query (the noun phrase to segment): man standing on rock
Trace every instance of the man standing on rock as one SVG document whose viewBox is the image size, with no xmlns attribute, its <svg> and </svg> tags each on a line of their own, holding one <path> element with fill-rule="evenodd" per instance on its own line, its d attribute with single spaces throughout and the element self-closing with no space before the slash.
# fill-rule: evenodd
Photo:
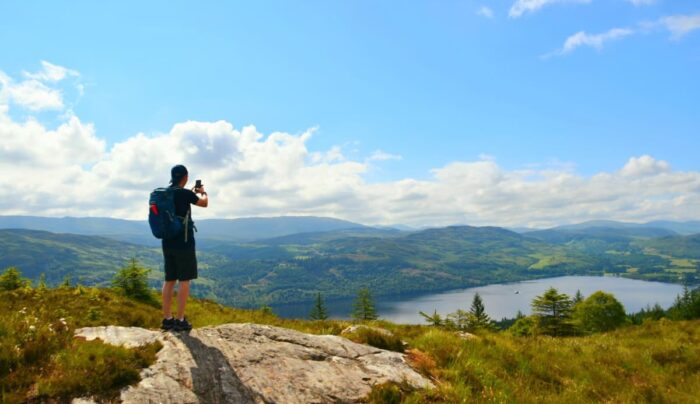
<svg viewBox="0 0 700 404">
<path fill-rule="evenodd" d="M 162 291 L 163 305 L 163 319 L 161 328 L 165 330 L 189 331 L 192 327 L 185 317 L 185 309 L 186 301 L 189 295 L 190 280 L 198 277 L 194 233 L 191 218 L 191 205 L 207 208 L 208 204 L 208 196 L 201 184 L 191 190 L 184 188 L 188 181 L 188 171 L 184 165 L 176 165 L 171 170 L 171 183 L 170 187 L 174 188 L 174 199 L 176 216 L 187 219 L 183 234 L 176 237 L 162 240 L 162 246 L 164 261 L 165 280 Z M 175 282 L 179 280 L 177 316 L 173 319 L 171 307 Z"/>
</svg>

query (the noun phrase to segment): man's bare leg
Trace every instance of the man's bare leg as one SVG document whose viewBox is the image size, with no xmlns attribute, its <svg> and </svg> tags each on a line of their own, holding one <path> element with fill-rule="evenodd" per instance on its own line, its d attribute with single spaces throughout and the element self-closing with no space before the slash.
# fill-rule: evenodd
<svg viewBox="0 0 700 404">
<path fill-rule="evenodd" d="M 184 318 L 185 308 L 186 302 L 189 295 L 190 283 L 189 279 L 186 281 L 179 281 L 179 284 L 177 297 L 178 301 L 177 314 L 177 319 L 181 320 Z"/>
<path fill-rule="evenodd" d="M 172 316 L 171 308 L 174 288 L 176 281 L 165 281 L 163 285 L 162 291 L 163 309 L 163 317 L 166 319 L 171 318 Z"/>
</svg>

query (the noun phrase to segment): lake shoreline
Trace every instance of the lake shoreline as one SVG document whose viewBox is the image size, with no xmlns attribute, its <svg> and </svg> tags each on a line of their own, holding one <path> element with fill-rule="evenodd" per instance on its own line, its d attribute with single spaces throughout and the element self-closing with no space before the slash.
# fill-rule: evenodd
<svg viewBox="0 0 700 404">
<path fill-rule="evenodd" d="M 373 297 L 380 317 L 393 322 L 415 324 L 423 323 L 423 319 L 418 315 L 418 310 L 431 314 L 436 311 L 443 316 L 458 309 L 468 310 L 472 295 L 477 292 L 481 294 L 486 304 L 487 311 L 494 320 L 515 317 L 518 310 L 528 314 L 530 301 L 535 296 L 541 294 L 550 286 L 572 296 L 579 290 L 586 296 L 597 290 L 605 290 L 616 295 L 624 304 L 628 312 L 636 312 L 647 304 L 652 307 L 657 301 L 663 306 L 669 306 L 678 294 L 682 292 L 683 285 L 673 283 L 641 280 L 613 274 L 604 275 L 569 275 L 554 277 L 548 277 L 449 289 L 438 291 L 384 295 Z M 294 303 L 270 305 L 274 312 L 285 318 L 307 318 L 313 302 Z M 348 319 L 354 298 L 325 299 L 331 319 Z"/>
</svg>

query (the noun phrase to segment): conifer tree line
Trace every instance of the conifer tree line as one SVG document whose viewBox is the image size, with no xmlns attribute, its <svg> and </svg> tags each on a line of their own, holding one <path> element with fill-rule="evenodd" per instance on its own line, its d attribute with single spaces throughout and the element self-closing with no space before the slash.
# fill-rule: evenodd
<svg viewBox="0 0 700 404">
<path fill-rule="evenodd" d="M 598 291 L 585 298 L 579 291 L 572 297 L 551 287 L 541 295 L 535 297 L 531 303 L 532 315 L 526 316 L 519 312 L 513 322 L 505 319 L 500 323 L 511 323 L 507 331 L 515 335 L 526 336 L 538 335 L 561 336 L 583 335 L 609 331 L 628 324 L 639 324 L 646 320 L 657 320 L 664 317 L 674 320 L 686 320 L 700 318 L 700 287 L 692 290 L 686 287 L 681 295 L 677 296 L 675 303 L 666 311 L 657 304 L 630 315 L 626 314 L 624 307 L 612 294 Z M 418 312 L 431 325 L 451 329 L 473 332 L 481 330 L 493 331 L 498 328 L 496 322 L 490 319 L 487 313 L 481 296 L 476 292 L 469 311 L 460 309 L 443 317 L 436 311 L 432 314 Z"/>
</svg>

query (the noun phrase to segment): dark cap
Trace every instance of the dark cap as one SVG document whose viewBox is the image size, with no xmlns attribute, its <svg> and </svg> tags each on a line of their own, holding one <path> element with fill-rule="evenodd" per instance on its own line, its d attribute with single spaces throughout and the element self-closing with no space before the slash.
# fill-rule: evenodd
<svg viewBox="0 0 700 404">
<path fill-rule="evenodd" d="M 171 178 L 170 182 L 173 184 L 178 184 L 182 179 L 182 178 L 188 174 L 187 168 L 183 165 L 175 165 L 171 170 Z"/>
</svg>

